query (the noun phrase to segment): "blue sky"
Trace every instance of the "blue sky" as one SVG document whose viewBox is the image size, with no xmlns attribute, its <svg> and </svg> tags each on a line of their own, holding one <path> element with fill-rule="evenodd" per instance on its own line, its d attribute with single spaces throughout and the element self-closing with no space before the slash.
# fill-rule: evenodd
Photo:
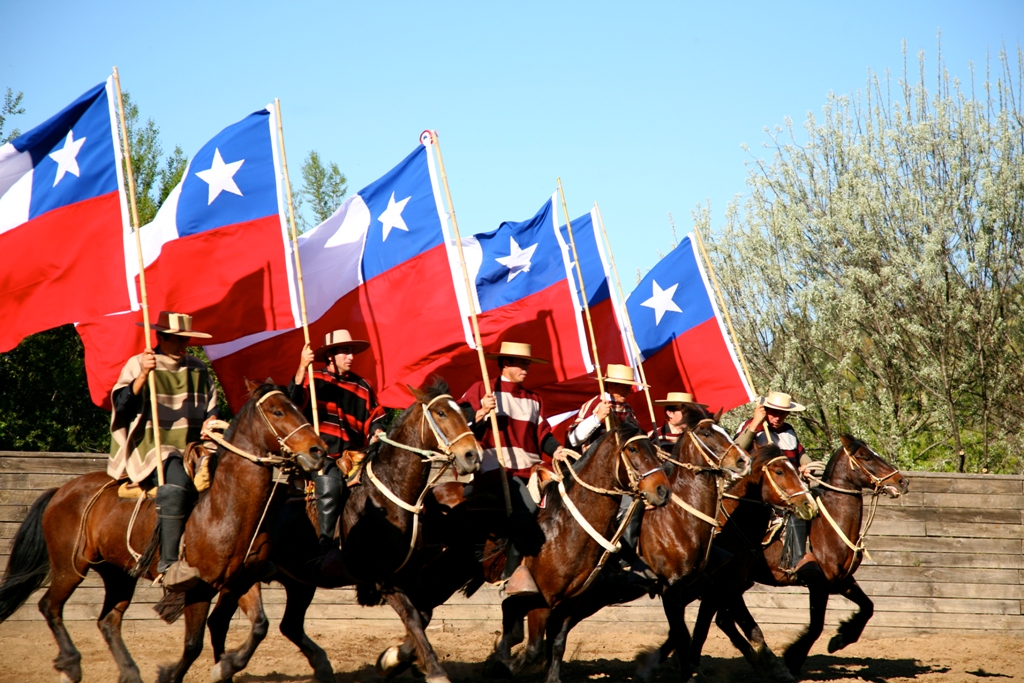
<svg viewBox="0 0 1024 683">
<path fill-rule="evenodd" d="M 1024 33 L 1024 1 L 892 2 L 847 3 L 494 3 L 333 2 L 329 3 L 209 2 L 140 3 L 127 12 L 124 2 L 8 2 L 1 11 L 7 31 L 0 52 L 0 87 L 24 91 L 27 114 L 8 123 L 26 130 L 50 116 L 119 66 L 123 84 L 146 115 L 159 123 L 166 152 L 178 143 L 190 156 L 217 131 L 279 96 L 294 181 L 300 161 L 311 148 L 340 165 L 353 192 L 373 181 L 412 151 L 423 128 L 438 129 L 461 229 L 465 234 L 493 229 L 503 220 L 527 220 L 562 177 L 571 216 L 581 215 L 599 200 L 627 290 L 638 268 L 648 270 L 673 242 L 666 215 L 672 211 L 681 234 L 690 228 L 692 208 L 710 199 L 716 224 L 731 197 L 745 192 L 747 145 L 760 156 L 765 128 L 821 110 L 828 92 L 851 93 L 864 86 L 869 71 L 902 73 L 901 41 L 906 40 L 913 74 L 918 51 L 925 51 L 932 84 L 939 29 L 944 61 L 952 76 L 968 81 L 971 60 L 981 81 L 987 53 L 994 61 L 1003 44 L 1015 55 Z"/>
</svg>

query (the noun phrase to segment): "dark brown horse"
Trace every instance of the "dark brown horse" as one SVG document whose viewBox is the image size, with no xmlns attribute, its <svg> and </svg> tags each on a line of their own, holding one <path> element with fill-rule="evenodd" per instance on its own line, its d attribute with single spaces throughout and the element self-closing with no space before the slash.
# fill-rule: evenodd
<svg viewBox="0 0 1024 683">
<path fill-rule="evenodd" d="M 702 613 L 712 613 L 739 594 L 751 571 L 751 567 L 761 556 L 761 542 L 768 528 L 773 512 L 789 510 L 802 519 L 811 519 L 817 512 L 816 504 L 794 465 L 776 446 L 768 444 L 753 451 L 751 471 L 728 489 L 718 514 L 722 529 L 715 541 L 715 549 L 722 557 L 716 570 L 692 590 L 681 594 L 691 601 L 700 596 Z M 670 632 L 668 640 L 657 650 L 642 660 L 639 676 L 644 679 L 650 678 L 654 668 L 673 651 L 677 653 L 683 681 L 694 673 L 707 632 L 703 624 L 698 620 L 691 642 L 683 616 L 684 604 L 675 604 L 675 595 L 671 600 L 665 599 L 666 613 L 670 615 Z M 772 673 L 769 666 L 775 659 L 761 643 L 752 638 L 752 656 L 758 668 Z"/>
<path fill-rule="evenodd" d="M 697 598 L 693 580 L 703 568 L 708 558 L 722 492 L 729 481 L 744 475 L 750 470 L 750 457 L 716 424 L 720 414 L 714 415 L 694 403 L 683 407 L 684 430 L 670 454 L 658 453 L 665 462 L 671 488 L 671 503 L 649 511 L 643 517 L 638 551 L 659 579 L 658 591 L 662 593 L 667 615 L 675 633 L 689 644 L 689 636 L 682 618 L 685 605 Z M 624 573 L 605 570 L 592 588 L 573 602 L 569 628 L 606 606 L 632 601 L 648 593 L 644 587 L 626 582 Z M 514 672 L 540 657 L 549 610 L 537 609 L 529 614 L 529 638 L 527 646 L 511 666 Z"/>
<path fill-rule="evenodd" d="M 78 683 L 82 678 L 79 655 L 62 620 L 63 606 L 91 568 L 104 580 L 105 597 L 97 623 L 119 668 L 121 683 L 141 683 L 140 673 L 121 637 L 121 622 L 133 596 L 138 577 L 155 578 L 159 535 L 154 500 L 144 500 L 136 510 L 136 501 L 118 498 L 116 482 L 102 471 L 81 476 L 59 488 L 47 491 L 35 502 L 17 534 L 8 567 L 0 587 L 0 622 L 8 617 L 50 576 L 50 586 L 38 604 L 61 649 L 54 663 L 64 682 Z M 161 667 L 158 680 L 180 682 L 202 649 L 203 632 L 211 598 L 219 591 L 247 591 L 270 554 L 266 534 L 257 528 L 273 487 L 271 462 L 314 472 L 323 466 L 326 446 L 283 392 L 270 384 L 250 387 L 252 395 L 224 436 L 237 449 L 264 462 L 255 462 L 222 447 L 216 454 L 211 487 L 200 495 L 184 533 L 184 555 L 199 571 L 203 581 L 184 595 L 186 623 L 185 647 L 182 659 L 172 667 Z M 138 557 L 129 547 L 127 532 L 133 512 L 137 512 L 129 545 L 147 550 Z"/>
<path fill-rule="evenodd" d="M 316 681 L 334 682 L 334 673 L 325 652 L 304 633 L 304 617 L 318 587 L 328 588 L 355 585 L 362 604 L 377 604 L 384 599 L 402 619 L 421 669 L 432 683 L 448 680 L 424 632 L 430 616 L 417 609 L 414 597 L 423 590 L 421 569 L 435 551 L 424 549 L 423 513 L 409 510 L 420 508 L 428 491 L 433 463 L 454 466 L 461 475 L 477 471 L 482 451 L 443 380 L 426 390 L 411 389 L 417 401 L 397 419 L 386 439 L 370 448 L 360 484 L 353 488 L 340 523 L 341 547 L 344 559 L 344 572 L 330 576 L 322 575 L 317 558 L 320 554 L 315 519 L 311 519 L 302 500 L 293 501 L 269 524 L 275 573 L 270 577 L 285 586 L 287 603 L 280 627 L 282 633 L 299 647 L 314 670 Z M 255 626 L 262 630 L 239 651 L 224 653 L 224 638 L 237 602 L 226 595 L 210 617 L 211 640 L 219 660 L 214 680 L 225 680 L 245 666 L 267 628 L 257 587 L 239 603 Z"/>
<path fill-rule="evenodd" d="M 556 491 L 550 486 L 546 498 L 546 506 L 540 510 L 537 520 L 545 539 L 536 555 L 527 555 L 522 562 L 530 568 L 541 595 L 512 596 L 502 601 L 503 634 L 492 657 L 493 665 L 511 670 L 514 665 L 510 651 L 521 631 L 522 618 L 535 609 L 550 610 L 547 620 L 548 683 L 559 681 L 559 670 L 571 621 L 573 603 L 592 581 L 600 559 L 606 548 L 614 547 L 609 541 L 616 532 L 616 517 L 623 494 L 629 493 L 638 501 L 658 507 L 664 505 L 670 500 L 671 488 L 654 443 L 633 425 L 624 424 L 602 436 L 575 465 L 561 468 L 564 473 Z"/>
<path fill-rule="evenodd" d="M 811 622 L 803 634 L 785 650 L 784 663 L 792 676 L 798 677 L 811 647 L 823 630 L 826 610 L 830 593 L 842 595 L 859 605 L 859 611 L 841 625 L 829 644 L 829 651 L 834 652 L 858 640 L 873 612 L 873 604 L 857 583 L 853 576 L 863 557 L 862 531 L 863 509 L 862 489 L 871 489 L 876 497 L 883 493 L 895 498 L 908 490 L 908 481 L 893 467 L 861 441 L 849 435 L 842 435 L 842 446 L 832 454 L 816 493 L 820 514 L 811 522 L 809 535 L 812 552 L 794 571 L 783 568 L 783 539 L 776 538 L 750 566 L 749 578 L 742 587 L 743 592 L 755 581 L 770 586 L 803 585 L 809 588 Z M 741 592 L 718 616 L 716 622 L 748 659 L 757 660 L 760 653 L 750 649 L 763 643 L 763 636 L 745 604 Z M 712 605 L 705 611 L 703 603 L 696 632 L 705 635 L 714 611 Z M 695 639 L 693 660 L 699 657 L 699 644 Z M 746 638 L 736 630 L 737 624 L 747 633 Z"/>
</svg>

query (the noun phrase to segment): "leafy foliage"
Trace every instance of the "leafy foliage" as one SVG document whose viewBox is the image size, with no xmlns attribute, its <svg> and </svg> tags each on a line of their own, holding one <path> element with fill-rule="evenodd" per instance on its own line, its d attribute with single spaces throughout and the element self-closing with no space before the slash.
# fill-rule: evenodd
<svg viewBox="0 0 1024 683">
<path fill-rule="evenodd" d="M 998 78 L 984 82 L 981 99 L 950 78 L 939 58 L 937 92 L 929 93 L 924 82 L 925 60 L 920 56 L 920 76 L 915 84 L 905 72 L 897 84 L 873 74 L 866 89 L 852 97 L 830 95 L 820 118 L 810 114 L 800 137 L 789 122 L 769 133 L 770 160 L 754 160 L 748 182 L 750 194 L 742 208 L 733 203 L 712 246 L 712 256 L 759 390 L 787 390 L 812 408 L 801 416 L 804 438 L 815 448 L 832 450 L 844 430 L 862 436 L 903 467 L 1022 472 L 1020 396 L 1024 393 L 1024 265 L 1019 257 L 1024 241 L 1024 123 L 1020 90 L 1023 61 L 1019 52 L 1016 70 L 1002 53 Z M 709 209 L 695 212 L 697 224 L 711 235 Z"/>
<path fill-rule="evenodd" d="M 164 160 L 159 128 L 151 117 L 143 122 L 140 117 L 138 106 L 132 99 L 129 93 L 123 91 L 125 125 L 130 146 L 132 168 L 134 176 L 137 207 L 140 225 L 146 225 L 154 219 L 160 206 L 181 178 L 187 165 L 187 158 L 177 145 L 171 155 Z M 124 170 L 127 179 L 127 165 Z"/>
<path fill-rule="evenodd" d="M 23 98 L 23 93 L 19 91 L 15 96 L 12 89 L 9 86 L 6 91 L 3 107 L 0 110 L 0 146 L 19 136 L 21 132 L 18 128 L 14 128 L 10 133 L 5 136 L 3 130 L 5 124 L 8 117 L 24 114 L 25 110 L 21 105 Z"/>
<path fill-rule="evenodd" d="M 296 219 L 300 232 L 304 232 L 318 225 L 330 217 L 341 204 L 347 192 L 347 179 L 335 162 L 330 162 L 325 166 L 318 152 L 311 149 L 302 166 L 303 188 L 295 195 L 297 215 Z"/>
</svg>

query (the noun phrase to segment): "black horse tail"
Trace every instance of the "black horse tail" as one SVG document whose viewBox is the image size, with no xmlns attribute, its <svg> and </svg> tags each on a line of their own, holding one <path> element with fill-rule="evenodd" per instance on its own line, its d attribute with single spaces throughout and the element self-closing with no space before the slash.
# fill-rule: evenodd
<svg viewBox="0 0 1024 683">
<path fill-rule="evenodd" d="M 50 573 L 50 565 L 47 546 L 42 526 L 43 515 L 48 505 L 58 489 L 54 488 L 45 492 L 33 504 L 15 537 L 5 574 L 0 582 L 0 622 L 5 621 L 27 600 L 32 593 L 43 585 Z"/>
</svg>

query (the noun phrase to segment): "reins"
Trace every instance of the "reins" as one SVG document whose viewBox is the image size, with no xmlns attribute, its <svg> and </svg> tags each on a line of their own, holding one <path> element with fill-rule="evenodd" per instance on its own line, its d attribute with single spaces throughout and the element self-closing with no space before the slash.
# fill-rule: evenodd
<svg viewBox="0 0 1024 683">
<path fill-rule="evenodd" d="M 446 466 L 451 464 L 456 456 L 452 450 L 452 445 L 467 437 L 475 438 L 471 430 L 464 431 L 452 439 L 448 439 L 439 428 L 430 411 L 434 403 L 442 399 L 454 401 L 450 394 L 441 394 L 422 406 L 419 430 L 421 441 L 423 440 L 423 424 L 427 423 L 442 451 L 417 448 L 391 439 L 383 435 L 376 437 L 382 442 L 395 448 L 417 454 L 423 462 L 440 462 L 445 464 L 429 480 L 418 496 L 415 504 L 409 504 L 387 487 L 373 472 L 371 459 L 366 460 L 363 467 L 370 481 L 386 498 L 397 506 L 413 515 L 412 528 L 409 548 L 403 561 L 393 572 L 398 573 L 412 557 L 418 538 L 421 514 L 423 510 L 423 501 L 430 490 L 444 473 Z"/>
<path fill-rule="evenodd" d="M 216 420 L 209 422 L 208 429 L 204 429 L 203 435 L 220 446 L 252 462 L 263 465 L 283 466 L 287 467 L 295 465 L 296 453 L 287 445 L 287 441 L 300 431 L 308 426 L 312 431 L 312 426 L 308 421 L 301 424 L 283 438 L 263 411 L 262 404 L 273 395 L 284 395 L 282 391 L 275 389 L 262 396 L 256 403 L 256 410 L 270 430 L 285 455 L 269 455 L 260 456 L 249 453 L 228 442 L 223 435 L 212 430 L 224 431 L 229 427 L 228 423 L 221 420 Z"/>
</svg>

